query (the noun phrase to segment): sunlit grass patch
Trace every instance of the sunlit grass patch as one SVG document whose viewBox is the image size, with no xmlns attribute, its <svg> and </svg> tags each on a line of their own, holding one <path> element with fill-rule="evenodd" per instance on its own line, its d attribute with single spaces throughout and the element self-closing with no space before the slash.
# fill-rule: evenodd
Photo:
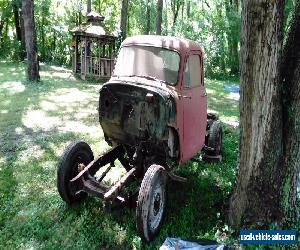
<svg viewBox="0 0 300 250">
<path fill-rule="evenodd" d="M 107 212 L 101 200 L 94 198 L 89 198 L 77 206 L 69 207 L 60 199 L 56 187 L 56 174 L 59 158 L 66 146 L 73 140 L 84 140 L 90 144 L 95 156 L 104 152 L 110 148 L 104 140 L 104 136 L 98 121 L 98 96 L 100 84 L 80 81 L 72 77 L 70 70 L 45 64 L 41 66 L 42 83 L 34 84 L 25 81 L 25 69 L 23 63 L 0 62 L 0 226 L 0 249 L 32 248 L 61 249 L 107 248 L 128 249 L 157 249 L 168 236 L 199 240 L 203 239 L 222 240 L 216 233 L 226 227 L 226 203 L 234 182 L 238 140 L 238 129 L 235 129 L 239 122 L 238 101 L 232 99 L 224 90 L 226 82 L 206 79 L 209 109 L 218 114 L 222 122 L 224 135 L 223 160 L 222 164 L 200 164 L 191 161 L 179 167 L 176 172 L 188 178 L 187 183 L 178 183 L 170 182 L 168 188 L 169 199 L 167 214 L 161 232 L 151 244 L 143 244 L 135 229 L 135 208 L 128 207 Z M 119 163 L 106 179 L 107 183 L 116 182 L 121 175 Z"/>
</svg>

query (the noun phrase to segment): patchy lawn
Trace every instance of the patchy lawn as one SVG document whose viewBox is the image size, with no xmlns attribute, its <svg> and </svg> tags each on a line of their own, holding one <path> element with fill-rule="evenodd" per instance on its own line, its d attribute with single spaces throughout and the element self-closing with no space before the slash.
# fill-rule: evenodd
<svg viewBox="0 0 300 250">
<path fill-rule="evenodd" d="M 0 249 L 30 248 L 65 249 L 93 249 L 97 248 L 134 249 L 157 249 L 167 236 L 178 237 L 183 239 L 198 240 L 206 239 L 230 242 L 230 236 L 227 232 L 225 215 L 227 198 L 231 191 L 234 180 L 237 154 L 238 132 L 234 127 L 238 122 L 238 102 L 232 99 L 230 95 L 224 91 L 224 81 L 206 80 L 208 90 L 210 110 L 219 113 L 224 126 L 224 160 L 222 164 L 201 164 L 189 162 L 178 169 L 178 174 L 188 177 L 188 183 L 170 183 L 168 209 L 164 225 L 159 235 L 151 244 L 143 245 L 135 230 L 135 209 L 127 207 L 121 210 L 114 210 L 110 213 L 104 210 L 101 200 L 89 198 L 77 206 L 69 207 L 60 199 L 56 187 L 56 173 L 59 157 L 68 143 L 73 140 L 82 139 L 89 143 L 95 155 L 105 151 L 108 147 L 104 140 L 97 113 L 99 84 L 75 80 L 69 69 L 46 65 L 41 66 L 41 84 L 25 83 L 24 63 L 0 62 Z M 113 175 L 119 177 L 118 170 Z"/>
</svg>

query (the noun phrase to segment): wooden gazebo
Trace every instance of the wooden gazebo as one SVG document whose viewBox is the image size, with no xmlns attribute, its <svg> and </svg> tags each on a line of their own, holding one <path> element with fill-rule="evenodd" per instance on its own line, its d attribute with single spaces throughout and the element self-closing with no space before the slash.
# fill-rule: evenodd
<svg viewBox="0 0 300 250">
<path fill-rule="evenodd" d="M 74 74 L 80 75 L 82 79 L 90 78 L 97 79 L 102 79 L 104 80 L 110 77 L 112 73 L 114 65 L 115 45 L 115 37 L 111 35 L 107 35 L 102 25 L 104 18 L 97 13 L 93 11 L 87 15 L 87 24 L 79 26 L 71 30 L 73 36 L 72 49 L 72 67 Z"/>
</svg>

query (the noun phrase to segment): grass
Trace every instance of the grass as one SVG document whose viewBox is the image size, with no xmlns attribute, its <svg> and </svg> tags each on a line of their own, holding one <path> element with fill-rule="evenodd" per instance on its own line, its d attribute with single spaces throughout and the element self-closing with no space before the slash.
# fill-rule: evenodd
<svg viewBox="0 0 300 250">
<path fill-rule="evenodd" d="M 108 213 L 103 207 L 102 201 L 95 198 L 89 198 L 79 205 L 69 207 L 60 199 L 56 187 L 56 172 L 59 158 L 65 146 L 72 140 L 81 139 L 89 143 L 95 154 L 99 154 L 109 148 L 104 140 L 97 116 L 98 94 L 99 84 L 76 80 L 68 69 L 46 65 L 41 66 L 41 84 L 25 83 L 24 64 L 1 61 L 0 67 L 0 249 L 37 249 L 41 248 L 52 249 L 157 249 L 163 242 L 167 236 L 193 240 L 214 240 L 231 244 L 232 240 L 226 221 L 227 200 L 234 182 L 238 142 L 238 132 L 235 127 L 238 122 L 238 102 L 231 99 L 230 95 L 224 91 L 224 81 L 206 80 L 208 90 L 210 110 L 219 113 L 224 128 L 224 161 L 220 164 L 201 164 L 190 162 L 178 168 L 178 174 L 188 177 L 187 183 L 182 184 L 170 182 L 168 190 L 169 200 L 165 222 L 160 233 L 154 241 L 149 244 L 142 243 L 135 230 L 135 208 L 126 207 Z M 118 177 L 118 170 L 114 174 Z"/>
</svg>

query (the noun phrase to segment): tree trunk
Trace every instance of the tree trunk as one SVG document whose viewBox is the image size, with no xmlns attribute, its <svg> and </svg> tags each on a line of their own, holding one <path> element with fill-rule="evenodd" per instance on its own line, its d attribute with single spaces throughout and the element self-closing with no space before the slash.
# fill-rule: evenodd
<svg viewBox="0 0 300 250">
<path fill-rule="evenodd" d="M 274 1 L 244 0 L 242 4 L 241 64 L 241 88 L 240 111 L 240 151 L 236 186 L 230 202 L 229 220 L 232 227 L 255 228 L 267 228 L 272 222 L 279 228 L 283 228 L 292 223 L 295 217 L 296 199 L 296 185 L 299 171 L 300 157 L 299 148 L 300 130 L 299 126 L 300 108 L 300 56 L 299 31 L 300 27 L 299 14 L 295 16 L 283 58 L 281 62 L 284 0 Z M 300 13 L 299 5 L 295 13 Z"/>
<path fill-rule="evenodd" d="M 191 2 L 190 4 L 190 0 L 187 0 L 187 2 L 186 7 L 187 5 L 186 10 L 187 18 L 190 18 L 190 8 L 191 10 L 190 6 Z"/>
<path fill-rule="evenodd" d="M 173 29 L 176 23 L 179 12 L 179 11 L 181 4 L 181 0 L 171 0 L 171 5 L 173 13 Z"/>
<path fill-rule="evenodd" d="M 232 75 L 233 74 L 238 74 L 239 70 L 239 54 L 238 49 L 239 29 L 238 22 L 237 18 L 239 10 L 239 0 L 235 0 L 237 1 L 226 1 L 225 4 L 226 16 L 228 21 L 231 25 L 230 26 L 226 31 L 227 35 L 228 49 L 228 54 L 229 60 L 228 67 L 230 67 Z"/>
<path fill-rule="evenodd" d="M 148 35 L 150 33 L 151 25 L 151 5 L 150 0 L 147 0 L 146 13 L 146 26 L 144 34 Z"/>
<path fill-rule="evenodd" d="M 26 56 L 25 40 L 25 36 L 24 21 L 22 12 L 21 10 L 20 16 L 20 20 L 21 36 L 21 57 L 23 61 Z"/>
<path fill-rule="evenodd" d="M 16 33 L 16 37 L 19 42 L 23 41 L 22 40 L 21 28 L 20 23 L 19 11 L 19 7 L 15 1 L 14 1 L 12 5 L 13 6 L 14 20 Z"/>
<path fill-rule="evenodd" d="M 25 55 L 25 47 L 24 38 L 23 19 L 20 10 L 19 10 L 21 6 L 21 1 L 13 1 L 12 6 L 13 7 L 14 21 L 16 33 L 16 38 L 19 43 L 20 41 L 20 46 L 18 54 L 18 57 L 22 60 L 24 59 Z"/>
<path fill-rule="evenodd" d="M 282 137 L 281 131 L 282 125 L 278 115 L 281 114 L 280 99 L 279 76 L 279 65 L 282 36 L 283 0 L 275 1 L 268 4 L 267 0 L 262 1 L 256 0 L 245 0 L 242 4 L 242 23 L 241 46 L 241 84 L 240 115 L 240 134 L 239 163 L 237 179 L 237 186 L 232 197 L 229 217 L 230 221 L 233 226 L 244 225 L 255 223 L 258 228 L 265 225 L 267 221 L 271 219 L 270 216 L 274 216 L 278 217 L 278 205 L 275 201 L 278 195 L 276 185 L 276 176 L 280 166 L 281 145 Z M 243 216 L 244 221 L 241 220 Z"/>
<path fill-rule="evenodd" d="M 163 4 L 163 0 L 157 0 L 157 12 L 156 27 L 156 35 L 161 35 L 162 18 Z"/>
<path fill-rule="evenodd" d="M 0 38 L 4 37 L 3 36 L 2 34 L 5 22 L 4 18 L 1 18 L 0 25 Z"/>
<path fill-rule="evenodd" d="M 0 49 L 2 49 L 3 45 L 3 36 L 4 38 L 3 32 L 4 24 L 5 24 L 4 20 L 1 20 L 0 25 Z"/>
<path fill-rule="evenodd" d="M 281 205 L 283 210 L 284 218 L 283 224 L 291 224 L 296 215 L 295 213 L 296 209 L 297 187 L 300 169 L 300 148 L 299 150 L 300 133 L 300 57 L 300 1 L 298 0 L 295 10 L 287 40 L 283 52 L 281 75 L 283 95 L 282 101 L 283 111 L 283 146 L 284 164 L 281 176 L 282 176 L 280 184 L 283 188 L 281 194 Z"/>
<path fill-rule="evenodd" d="M 22 10 L 24 22 L 25 38 L 27 57 L 27 77 L 29 81 L 38 81 L 40 80 L 39 71 L 39 67 L 37 49 L 36 45 L 35 28 L 34 18 L 33 5 L 33 1 L 31 0 L 22 0 Z"/>
<path fill-rule="evenodd" d="M 121 35 L 121 41 L 125 40 L 127 33 L 127 25 L 128 9 L 128 0 L 122 0 L 121 15 L 121 21 L 120 25 Z"/>
<path fill-rule="evenodd" d="M 91 12 L 92 8 L 92 0 L 87 0 L 87 14 Z"/>
<path fill-rule="evenodd" d="M 41 37 L 41 44 L 40 49 L 41 47 L 40 53 L 41 51 L 41 56 L 40 60 L 45 61 L 46 61 L 46 53 L 45 38 L 45 33 L 44 29 L 45 23 L 45 18 L 43 14 L 42 18 L 40 31 Z"/>
</svg>

